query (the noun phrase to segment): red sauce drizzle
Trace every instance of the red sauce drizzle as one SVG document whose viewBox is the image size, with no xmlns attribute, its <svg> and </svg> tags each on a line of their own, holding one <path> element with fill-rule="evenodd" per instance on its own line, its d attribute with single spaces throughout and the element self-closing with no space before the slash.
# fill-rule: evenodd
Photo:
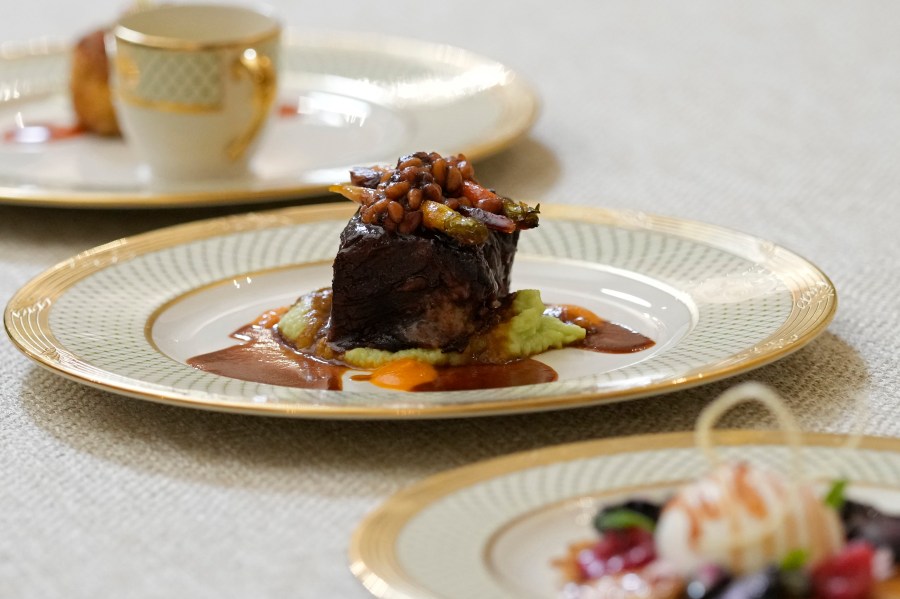
<svg viewBox="0 0 900 599">
<path fill-rule="evenodd" d="M 277 113 L 280 118 L 294 118 L 302 116 L 300 108 L 296 102 L 292 103 L 286 102 L 277 106 Z"/>
<path fill-rule="evenodd" d="M 3 133 L 3 140 L 7 143 L 25 144 L 29 145 L 45 143 L 71 138 L 85 133 L 85 129 L 79 125 L 59 125 L 48 123 L 35 123 L 22 126 L 17 126 L 9 129 Z"/>
</svg>

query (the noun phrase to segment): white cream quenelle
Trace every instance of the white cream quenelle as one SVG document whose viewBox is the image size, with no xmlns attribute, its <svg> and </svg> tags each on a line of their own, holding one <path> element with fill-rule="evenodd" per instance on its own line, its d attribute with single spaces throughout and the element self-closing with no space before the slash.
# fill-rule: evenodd
<svg viewBox="0 0 900 599">
<path fill-rule="evenodd" d="M 820 497 L 807 485 L 797 484 L 776 473 L 744 463 L 719 465 L 708 475 L 684 487 L 666 504 L 656 527 L 655 539 L 659 556 L 686 576 L 706 564 L 717 564 L 738 575 L 762 570 L 768 565 L 779 562 L 794 550 L 803 549 L 812 563 L 835 553 L 844 545 L 844 533 L 836 511 L 823 503 Z"/>
<path fill-rule="evenodd" d="M 820 496 L 803 477 L 799 456 L 802 441 L 798 427 L 781 399 L 770 388 L 754 383 L 746 383 L 728 391 L 706 408 L 699 418 L 696 433 L 698 446 L 704 450 L 715 465 L 709 474 L 681 488 L 664 507 L 655 530 L 655 540 L 659 557 L 687 576 L 706 564 L 716 564 L 737 575 L 758 571 L 777 563 L 796 550 L 804 551 L 810 564 L 838 552 L 844 544 L 844 533 L 837 511 L 824 503 Z M 788 477 L 745 462 L 730 463 L 723 461 L 714 449 L 710 436 L 713 425 L 729 409 L 748 400 L 762 402 L 777 418 L 792 447 L 792 477 Z"/>
</svg>

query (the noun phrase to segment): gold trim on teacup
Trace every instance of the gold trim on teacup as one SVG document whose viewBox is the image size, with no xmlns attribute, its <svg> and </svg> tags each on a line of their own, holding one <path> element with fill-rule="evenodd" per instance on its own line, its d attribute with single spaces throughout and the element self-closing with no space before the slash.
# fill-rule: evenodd
<svg viewBox="0 0 900 599">
<path fill-rule="evenodd" d="M 277 89 L 277 74 L 275 66 L 270 57 L 253 49 L 247 49 L 232 63 L 231 74 L 236 81 L 245 76 L 249 78 L 253 86 L 253 114 L 251 122 L 246 130 L 232 140 L 226 148 L 226 155 L 232 161 L 236 161 L 242 158 L 251 144 L 256 138 L 265 122 L 271 107 L 274 102 Z"/>
<path fill-rule="evenodd" d="M 278 38 L 281 33 L 281 26 L 276 23 L 272 29 L 256 35 L 217 41 L 203 42 L 143 34 L 120 24 L 115 26 L 113 33 L 117 41 L 137 46 L 165 50 L 177 50 L 193 52 L 238 48 L 257 45 L 270 42 Z"/>
<path fill-rule="evenodd" d="M 150 100 L 140 97 L 124 89 L 119 89 L 118 93 L 120 100 L 131 105 L 163 112 L 179 114 L 200 114 L 217 112 L 222 110 L 223 104 L 220 102 L 208 104 L 189 104 L 170 101 Z"/>
</svg>

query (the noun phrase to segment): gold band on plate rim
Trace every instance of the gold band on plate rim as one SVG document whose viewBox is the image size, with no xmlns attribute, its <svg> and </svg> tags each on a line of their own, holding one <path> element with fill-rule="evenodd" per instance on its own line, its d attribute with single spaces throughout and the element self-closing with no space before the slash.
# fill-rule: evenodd
<svg viewBox="0 0 900 599">
<path fill-rule="evenodd" d="M 367 515 L 353 533 L 348 551 L 350 569 L 370 593 L 381 599 L 420 599 L 433 597 L 415 583 L 404 569 L 397 556 L 396 545 L 400 533 L 416 515 L 439 500 L 460 490 L 497 477 L 528 469 L 581 459 L 637 452 L 689 448 L 695 446 L 694 432 L 672 432 L 584 441 L 548 447 L 534 451 L 525 451 L 486 460 L 430 476 L 395 494 Z M 718 430 L 714 435 L 716 444 L 731 446 L 750 445 L 782 446 L 784 442 L 781 432 L 768 430 Z M 848 436 L 822 433 L 803 433 L 803 445 L 837 448 L 846 445 Z M 859 449 L 900 452 L 900 439 L 865 436 L 860 439 Z M 618 493 L 621 489 L 611 489 L 590 496 L 595 497 Z M 652 486 L 658 489 L 666 484 L 661 482 Z"/>
<path fill-rule="evenodd" d="M 164 403 L 227 412 L 312 418 L 407 419 L 484 415 L 576 407 L 649 396 L 688 388 L 733 376 L 772 362 L 803 347 L 826 328 L 836 312 L 837 298 L 833 286 L 824 273 L 806 260 L 779 246 L 772 246 L 773 258 L 766 264 L 789 290 L 794 301 L 792 312 L 777 331 L 741 355 L 685 373 L 677 378 L 659 381 L 640 387 L 614 390 L 590 395 L 577 393 L 519 399 L 511 409 L 508 401 L 486 400 L 462 405 L 437 405 L 413 409 L 367 406 L 345 406 L 275 403 L 241 403 L 201 399 L 179 392 L 160 394 L 148 390 L 146 386 L 98 369 L 68 353 L 54 336 L 49 326 L 49 315 L 53 304 L 68 287 L 98 271 L 129 258 L 183 243 L 241 231 L 260 230 L 277 226 L 349 218 L 356 206 L 350 202 L 333 205 L 297 207 L 239 216 L 231 216 L 184 224 L 119 240 L 84 252 L 48 270 L 25 285 L 11 298 L 4 315 L 4 324 L 10 337 L 20 350 L 41 365 L 61 375 L 83 383 L 129 396 Z M 543 218 L 588 222 L 606 225 L 641 228 L 683 237 L 742 255 L 760 243 L 757 238 L 718 226 L 668 217 L 630 213 L 613 210 L 566 205 L 542 205 Z M 814 308 L 798 306 L 811 285 L 825 285 L 827 291 Z"/>
</svg>

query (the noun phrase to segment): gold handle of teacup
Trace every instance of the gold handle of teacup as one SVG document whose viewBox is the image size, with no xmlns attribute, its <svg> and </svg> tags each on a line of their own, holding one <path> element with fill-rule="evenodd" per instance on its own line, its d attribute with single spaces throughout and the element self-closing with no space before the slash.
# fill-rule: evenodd
<svg viewBox="0 0 900 599">
<path fill-rule="evenodd" d="M 275 97 L 276 89 L 276 72 L 272 60 L 267 56 L 259 53 L 252 49 L 246 49 L 232 65 L 232 75 L 237 78 L 247 75 L 253 84 L 253 117 L 248 128 L 229 143 L 226 150 L 228 156 L 232 161 L 241 158 L 263 126 Z"/>
</svg>

